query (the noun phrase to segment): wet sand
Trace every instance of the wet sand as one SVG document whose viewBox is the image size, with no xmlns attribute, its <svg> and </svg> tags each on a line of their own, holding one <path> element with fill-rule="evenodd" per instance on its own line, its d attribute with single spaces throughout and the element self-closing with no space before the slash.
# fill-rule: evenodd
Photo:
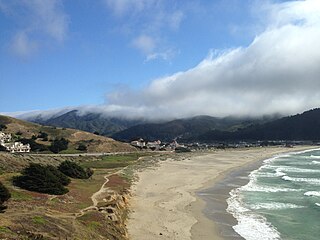
<svg viewBox="0 0 320 240">
<path fill-rule="evenodd" d="M 178 161 L 181 157 L 169 159 L 160 163 L 152 168 L 148 168 L 137 172 L 138 180 L 132 188 L 131 211 L 127 225 L 130 239 L 135 240 L 172 239 L 199 239 L 203 240 L 238 239 L 243 239 L 232 230 L 232 225 L 236 225 L 236 220 L 229 214 L 225 211 L 226 207 L 226 199 L 230 190 L 235 187 L 245 184 L 247 180 L 240 176 L 244 176 L 250 171 L 257 168 L 261 164 L 261 160 L 269 158 L 280 153 L 296 151 L 308 148 L 306 147 L 287 148 L 273 147 L 259 148 L 222 150 L 208 153 L 192 153 L 184 155 L 185 159 Z M 247 164 L 257 164 L 250 166 Z"/>
</svg>

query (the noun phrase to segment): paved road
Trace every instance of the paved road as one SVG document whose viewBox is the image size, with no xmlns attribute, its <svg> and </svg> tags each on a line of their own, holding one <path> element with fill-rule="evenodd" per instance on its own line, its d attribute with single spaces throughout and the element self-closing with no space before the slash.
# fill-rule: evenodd
<svg viewBox="0 0 320 240">
<path fill-rule="evenodd" d="M 67 154 L 51 154 L 33 153 L 29 153 L 26 155 L 37 156 L 106 156 L 119 155 L 135 153 L 167 153 L 171 151 L 144 151 L 142 152 L 123 152 L 105 153 L 85 153 Z"/>
</svg>

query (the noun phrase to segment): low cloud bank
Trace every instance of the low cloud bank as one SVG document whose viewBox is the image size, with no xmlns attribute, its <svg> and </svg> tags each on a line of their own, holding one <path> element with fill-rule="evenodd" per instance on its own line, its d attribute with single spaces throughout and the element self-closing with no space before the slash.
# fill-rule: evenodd
<svg viewBox="0 0 320 240">
<path fill-rule="evenodd" d="M 254 40 L 248 47 L 232 49 L 218 53 L 213 52 L 197 66 L 190 70 L 152 81 L 148 87 L 139 91 L 115 92 L 109 95 L 107 100 L 110 107 L 125 112 L 129 109 L 134 113 L 157 118 L 166 116 L 175 117 L 184 117 L 202 114 L 217 116 L 237 115 L 242 116 L 256 116 L 279 113 L 286 114 L 296 113 L 301 111 L 320 106 L 320 70 L 319 66 L 320 58 L 320 2 L 315 0 L 309 0 L 265 5 L 264 9 L 268 11 L 269 22 L 266 30 L 258 36 Z"/>
</svg>

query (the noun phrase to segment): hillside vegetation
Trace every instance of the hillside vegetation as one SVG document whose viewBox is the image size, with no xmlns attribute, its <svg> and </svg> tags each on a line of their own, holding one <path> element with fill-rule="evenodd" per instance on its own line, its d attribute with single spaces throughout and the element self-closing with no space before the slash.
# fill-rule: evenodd
<svg viewBox="0 0 320 240">
<path fill-rule="evenodd" d="M 189 141 L 198 141 L 205 142 L 222 141 L 257 140 L 307 140 L 316 141 L 320 140 L 320 109 L 313 109 L 297 115 L 286 117 L 273 121 L 263 124 L 256 124 L 233 132 L 219 131 L 215 130 L 206 132 L 206 133 L 196 137 L 190 138 Z"/>
<path fill-rule="evenodd" d="M 9 200 L 6 189 L 2 198 L 0 186 L 0 199 L 4 200 L 0 204 L 5 212 L 0 214 L 0 239 L 16 240 L 21 239 L 95 239 L 124 240 L 128 239 L 125 226 L 125 222 L 127 215 L 128 191 L 132 177 L 132 169 L 125 170 L 127 166 L 135 167 L 135 163 L 144 164 L 140 157 L 152 154 L 150 153 L 137 152 L 126 154 L 94 155 L 63 155 L 41 154 L 13 154 L 0 152 L 0 181 L 12 196 Z M 12 180 L 22 176 L 23 188 L 14 187 Z M 70 180 L 62 175 L 61 171 L 72 178 Z M 56 195 L 47 195 L 52 193 L 52 189 L 57 190 Z M 86 168 L 95 168 L 94 173 Z M 103 186 L 103 192 L 96 194 Z"/>
<path fill-rule="evenodd" d="M 0 125 L 5 126 L 2 130 L 3 132 L 12 134 L 15 140 L 21 139 L 23 143 L 27 143 L 27 139 L 34 139 L 34 144 L 40 144 L 48 147 L 56 140 L 60 139 L 64 139 L 68 141 L 68 148 L 60 153 L 81 153 L 78 146 L 85 146 L 86 152 L 131 152 L 136 150 L 129 145 L 113 140 L 113 139 L 82 131 L 73 129 L 52 127 L 48 126 L 43 126 L 38 124 L 32 123 L 26 121 L 20 120 L 10 117 L 0 115 Z"/>
<path fill-rule="evenodd" d="M 121 118 L 112 117 L 108 117 L 102 114 L 97 113 L 93 113 L 81 114 L 76 109 L 71 111 L 63 114 L 59 116 L 55 116 L 48 119 L 41 118 L 41 115 L 28 118 L 26 120 L 45 125 L 60 127 L 70 128 L 77 129 L 93 133 L 97 131 L 100 135 L 109 136 L 115 133 L 123 130 L 142 122 L 141 120 L 133 120 Z"/>
<path fill-rule="evenodd" d="M 216 130 L 232 132 L 238 130 L 236 129 L 244 128 L 253 124 L 264 122 L 271 120 L 272 118 L 251 119 L 249 118 L 234 118 L 230 117 L 222 118 L 218 118 L 207 116 L 197 116 L 190 118 L 173 120 L 168 122 L 160 123 L 156 123 L 142 124 L 135 126 L 129 128 L 120 132 L 116 133 L 111 136 L 115 139 L 123 141 L 129 141 L 134 139 L 141 138 L 152 141 L 154 140 L 171 141 L 174 139 L 182 140 L 191 139 L 198 136 L 206 133 L 213 130 Z"/>
</svg>

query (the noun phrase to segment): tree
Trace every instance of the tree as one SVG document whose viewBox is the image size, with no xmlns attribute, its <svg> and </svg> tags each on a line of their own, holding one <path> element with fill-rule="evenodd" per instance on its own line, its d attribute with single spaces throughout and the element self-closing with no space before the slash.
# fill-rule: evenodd
<svg viewBox="0 0 320 240">
<path fill-rule="evenodd" d="M 9 198 L 10 200 L 11 195 L 7 188 L 0 182 L 0 213 L 3 213 L 4 211 L 7 207 L 2 204 L 7 201 Z"/>
<path fill-rule="evenodd" d="M 13 184 L 24 189 L 37 192 L 50 194 L 61 195 L 67 193 L 68 189 L 64 187 L 71 181 L 67 180 L 65 176 L 61 173 L 59 173 L 57 169 L 51 166 L 44 166 L 37 164 L 32 163 L 22 171 L 21 176 L 18 176 L 13 179 Z"/>
<path fill-rule="evenodd" d="M 0 131 L 1 131 L 7 128 L 6 125 L 2 124 L 0 124 Z"/>
<path fill-rule="evenodd" d="M 64 138 L 60 138 L 62 139 L 55 139 L 51 144 L 49 148 L 49 150 L 53 152 L 54 153 L 59 153 L 61 151 L 68 149 L 68 145 L 69 141 Z"/>
<path fill-rule="evenodd" d="M 24 144 L 29 144 L 31 148 L 32 151 L 47 151 L 48 149 L 48 147 L 42 144 L 37 143 L 34 139 L 34 138 L 29 139 L 25 138 L 21 138 L 19 141 Z"/>
<path fill-rule="evenodd" d="M 90 169 L 89 168 L 85 169 L 79 165 L 73 162 L 69 161 L 64 161 L 58 166 L 58 170 L 59 170 L 66 175 L 72 178 L 83 179 L 87 179 L 91 177 L 93 173 L 94 172 Z"/>
</svg>

